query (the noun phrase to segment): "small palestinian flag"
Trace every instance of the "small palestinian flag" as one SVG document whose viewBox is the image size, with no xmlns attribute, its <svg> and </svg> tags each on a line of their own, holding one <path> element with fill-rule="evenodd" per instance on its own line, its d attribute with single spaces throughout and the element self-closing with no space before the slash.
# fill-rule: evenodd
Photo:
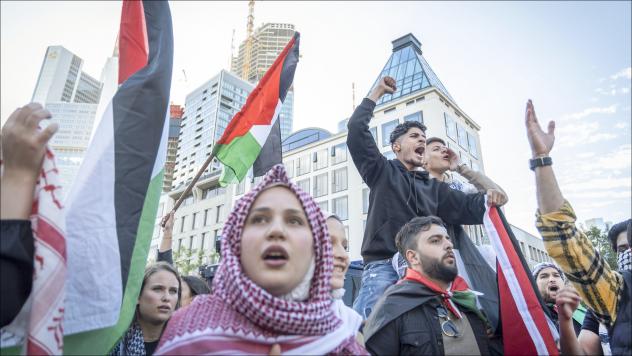
<svg viewBox="0 0 632 356">
<path fill-rule="evenodd" d="M 224 186 L 230 183 L 236 183 L 243 180 L 249 169 L 253 166 L 254 176 L 261 176 L 274 165 L 281 162 L 282 154 L 281 150 L 279 114 L 288 90 L 292 84 L 299 56 L 299 45 L 300 35 L 297 31 L 294 36 L 289 42 L 249 96 L 241 111 L 235 115 L 214 147 L 214 155 L 225 165 L 219 183 Z"/>
</svg>

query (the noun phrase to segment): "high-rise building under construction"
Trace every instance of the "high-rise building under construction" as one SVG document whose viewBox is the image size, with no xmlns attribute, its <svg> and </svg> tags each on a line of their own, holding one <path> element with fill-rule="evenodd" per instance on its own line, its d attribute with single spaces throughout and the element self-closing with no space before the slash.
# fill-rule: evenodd
<svg viewBox="0 0 632 356">
<path fill-rule="evenodd" d="M 291 24 L 281 23 L 264 23 L 255 30 L 252 34 L 252 38 L 246 38 L 240 45 L 236 56 L 231 59 L 231 71 L 239 77 L 252 83 L 257 83 L 274 62 L 278 56 L 293 36 L 295 32 L 295 26 Z M 279 115 L 281 126 L 281 134 L 283 140 L 292 132 L 294 91 L 293 86 L 288 92 Z"/>
</svg>

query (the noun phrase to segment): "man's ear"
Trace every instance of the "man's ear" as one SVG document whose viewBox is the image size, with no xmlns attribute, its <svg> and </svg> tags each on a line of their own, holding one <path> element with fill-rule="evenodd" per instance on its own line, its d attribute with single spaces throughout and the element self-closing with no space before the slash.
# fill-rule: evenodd
<svg viewBox="0 0 632 356">
<path fill-rule="evenodd" d="M 395 141 L 397 142 L 394 142 L 392 146 L 392 150 L 395 152 L 399 152 L 401 150 L 401 146 L 400 146 L 399 142 Z"/>
<path fill-rule="evenodd" d="M 420 260 L 418 254 L 413 250 L 409 250 L 406 250 L 405 258 L 407 261 L 411 266 L 420 264 Z"/>
</svg>

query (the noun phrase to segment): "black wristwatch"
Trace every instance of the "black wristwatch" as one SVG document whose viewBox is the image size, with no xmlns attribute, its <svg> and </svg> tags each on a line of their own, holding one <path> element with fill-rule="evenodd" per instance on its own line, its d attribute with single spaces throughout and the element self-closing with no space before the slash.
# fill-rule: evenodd
<svg viewBox="0 0 632 356">
<path fill-rule="evenodd" d="M 548 166 L 552 165 L 552 161 L 551 157 L 547 156 L 543 157 L 539 157 L 532 159 L 529 160 L 529 165 L 531 170 L 534 171 L 536 167 L 539 167 Z"/>
</svg>

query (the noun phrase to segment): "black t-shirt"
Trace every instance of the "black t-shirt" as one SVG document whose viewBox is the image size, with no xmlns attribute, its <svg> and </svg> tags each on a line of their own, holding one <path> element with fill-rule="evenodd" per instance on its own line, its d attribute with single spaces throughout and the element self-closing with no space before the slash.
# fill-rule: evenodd
<svg viewBox="0 0 632 356">
<path fill-rule="evenodd" d="M 152 342 L 144 342 L 145 350 L 147 356 L 149 356 L 153 355 L 159 343 L 160 339 L 157 340 Z"/>
<path fill-rule="evenodd" d="M 594 314 L 590 309 L 586 313 L 581 329 L 590 331 L 596 334 L 597 335 L 599 335 L 599 323 Z"/>
</svg>

